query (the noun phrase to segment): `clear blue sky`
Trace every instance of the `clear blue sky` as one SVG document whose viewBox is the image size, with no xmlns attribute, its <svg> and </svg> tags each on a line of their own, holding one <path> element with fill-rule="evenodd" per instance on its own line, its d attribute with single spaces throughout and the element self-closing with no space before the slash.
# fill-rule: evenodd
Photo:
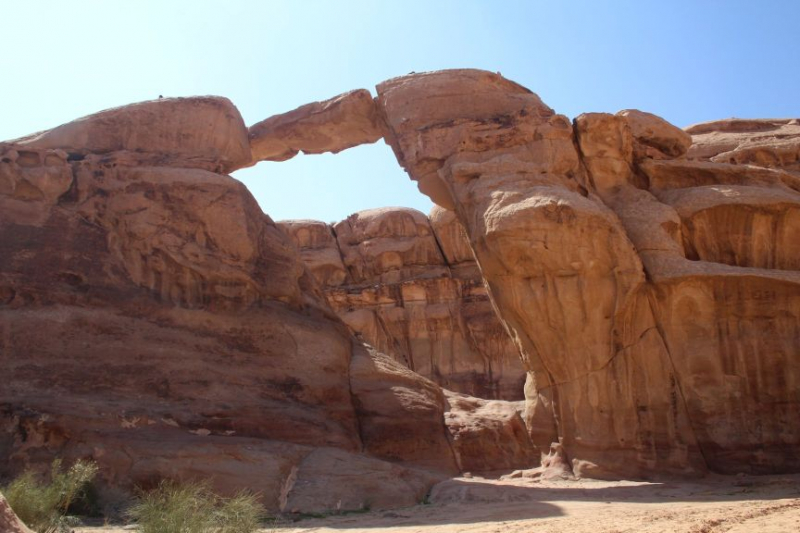
<svg viewBox="0 0 800 533">
<path fill-rule="evenodd" d="M 2 3 L 2 80 L 0 84 L 0 140 L 51 127 L 105 108 L 158 97 L 212 94 L 228 96 L 238 107 L 248 125 L 275 114 L 355 88 L 373 88 L 381 80 L 413 71 L 471 67 L 497 71 L 537 92 L 554 109 L 573 118 L 582 112 L 637 108 L 653 112 L 680 126 L 723 117 L 800 117 L 800 0 L 542 1 L 415 0 L 333 1 L 298 0 L 276 1 L 23 1 Z M 399 204 L 427 211 L 430 205 L 398 166 L 390 150 L 382 141 L 334 155 L 300 156 L 283 163 L 264 163 L 234 175 L 247 184 L 264 210 L 276 219 L 295 218 L 338 220 L 360 209 Z"/>
</svg>

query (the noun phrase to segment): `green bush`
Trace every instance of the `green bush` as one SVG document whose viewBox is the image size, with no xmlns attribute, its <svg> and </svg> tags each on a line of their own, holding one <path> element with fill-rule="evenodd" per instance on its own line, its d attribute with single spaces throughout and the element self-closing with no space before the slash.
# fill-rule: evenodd
<svg viewBox="0 0 800 533">
<path fill-rule="evenodd" d="M 75 499 L 80 496 L 97 473 L 98 469 L 94 462 L 78 460 L 69 470 L 62 471 L 61 459 L 52 462 L 49 483 L 41 482 L 33 472 L 27 471 L 2 489 L 8 503 L 23 523 L 38 533 L 53 533 L 69 531 L 76 521 L 67 515 L 67 511 Z"/>
<path fill-rule="evenodd" d="M 250 533 L 256 530 L 265 511 L 253 494 L 241 493 L 234 497 L 226 499 L 214 494 L 206 483 L 194 483 L 180 484 L 169 481 L 164 481 L 154 490 L 142 493 L 137 502 L 128 512 L 129 517 L 136 522 L 141 533 Z"/>
</svg>

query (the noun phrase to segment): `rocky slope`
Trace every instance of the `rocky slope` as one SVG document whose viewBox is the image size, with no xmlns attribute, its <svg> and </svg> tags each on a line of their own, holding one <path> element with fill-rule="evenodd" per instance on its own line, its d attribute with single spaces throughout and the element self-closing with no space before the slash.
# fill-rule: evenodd
<svg viewBox="0 0 800 533">
<path fill-rule="evenodd" d="M 286 231 L 300 251 L 301 258 L 319 283 L 329 304 L 350 328 L 363 340 L 411 369 L 450 390 L 490 399 L 521 400 L 526 376 L 518 351 L 493 310 L 464 232 L 452 213 L 435 207 L 430 218 L 415 210 L 404 208 L 382 208 L 357 213 L 331 226 L 319 221 L 280 221 L 277 225 Z"/>
</svg>

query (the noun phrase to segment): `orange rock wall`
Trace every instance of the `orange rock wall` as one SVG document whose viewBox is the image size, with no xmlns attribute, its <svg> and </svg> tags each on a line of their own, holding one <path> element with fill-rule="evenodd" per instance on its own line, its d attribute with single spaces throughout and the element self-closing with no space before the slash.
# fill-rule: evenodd
<svg viewBox="0 0 800 533">
<path fill-rule="evenodd" d="M 329 304 L 349 327 L 363 340 L 411 369 L 450 390 L 489 399 L 522 400 L 526 374 L 518 351 L 493 310 L 463 230 L 452 213 L 436 207 L 429 218 L 415 210 L 403 208 L 381 208 L 357 213 L 332 226 L 316 221 L 284 221 L 278 223 L 294 240 L 304 261 L 321 286 Z"/>
</svg>

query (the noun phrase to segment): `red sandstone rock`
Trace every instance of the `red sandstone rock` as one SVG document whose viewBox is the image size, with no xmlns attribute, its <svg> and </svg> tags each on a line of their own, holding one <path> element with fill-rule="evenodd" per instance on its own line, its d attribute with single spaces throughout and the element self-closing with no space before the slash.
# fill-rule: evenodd
<svg viewBox="0 0 800 533">
<path fill-rule="evenodd" d="M 390 131 L 387 136 L 403 166 L 437 204 L 453 209 L 464 226 L 495 305 L 518 344 L 533 379 L 527 384 L 528 424 L 540 448 L 558 436 L 577 475 L 599 476 L 712 469 L 719 472 L 796 470 L 800 434 L 780 422 L 796 418 L 800 404 L 790 396 L 797 387 L 792 354 L 797 354 L 798 273 L 754 267 L 793 265 L 791 240 L 795 205 L 794 177 L 789 173 L 692 162 L 690 174 L 664 172 L 688 168 L 685 161 L 654 161 L 682 154 L 687 138 L 655 117 L 633 113 L 584 115 L 575 120 L 575 129 L 532 94 L 494 74 L 474 71 L 450 71 L 407 76 L 381 83 L 378 100 Z M 731 239 L 684 230 L 701 222 L 695 215 L 720 206 L 738 221 Z M 745 234 L 759 223 L 732 212 L 755 207 L 782 234 L 765 233 L 779 242 L 756 251 Z M 736 184 L 773 187 L 783 192 L 758 191 L 732 202 L 723 189 L 682 193 L 665 192 L 681 186 Z M 688 242 L 703 250 L 707 257 L 737 265 L 693 261 L 687 254 Z M 759 317 L 769 316 L 775 327 L 758 328 Z M 771 382 L 769 367 L 785 378 L 780 385 Z M 636 149 L 637 142 L 659 151 Z"/>
<path fill-rule="evenodd" d="M 618 112 L 617 116 L 623 117 L 630 128 L 632 136 L 636 142 L 657 151 L 648 153 L 649 157 L 662 158 L 672 158 L 681 156 L 686 153 L 692 143 L 691 135 L 671 124 L 659 116 L 645 112 L 631 109 Z"/>
<path fill-rule="evenodd" d="M 458 472 L 451 447 L 448 442 L 447 433 L 442 424 L 444 419 L 445 401 L 441 388 L 388 357 L 367 346 L 359 345 L 354 348 L 351 365 L 351 384 L 355 408 L 359 418 L 360 434 L 366 451 L 375 456 L 385 459 L 449 473 Z"/>
<path fill-rule="evenodd" d="M 219 97 L 193 97 L 189 98 L 167 98 L 138 103 L 99 112 L 52 129 L 12 141 L 22 148 L 59 149 L 69 153 L 73 160 L 91 153 L 101 155 L 118 152 L 132 153 L 138 165 L 200 168 L 216 172 L 229 173 L 250 164 L 251 157 L 246 128 L 237 109 L 228 99 Z"/>
<path fill-rule="evenodd" d="M 0 530 L 4 533 L 32 533 L 18 518 L 8 504 L 2 494 L 0 494 Z"/>
<path fill-rule="evenodd" d="M 485 400 L 447 391 L 446 396 L 448 407 L 445 418 L 448 429 L 452 436 L 453 448 L 460 471 L 468 472 L 483 472 L 514 469 L 521 465 L 536 465 L 539 461 L 539 452 L 533 445 L 521 414 L 524 410 L 524 402 L 510 402 L 494 400 Z"/>
<path fill-rule="evenodd" d="M 324 222 L 309 220 L 290 220 L 277 222 L 278 226 L 290 236 L 300 252 L 300 256 L 304 264 L 323 288 L 343 286 L 349 276 L 342 261 L 341 253 L 331 227 Z"/>
<path fill-rule="evenodd" d="M 698 124 L 686 128 L 686 132 L 692 135 L 693 145 L 687 155 L 690 159 L 711 161 L 721 163 L 756 165 L 771 168 L 780 168 L 800 173 L 800 119 L 726 119 Z"/>
<path fill-rule="evenodd" d="M 395 283 L 401 280 L 416 277 L 432 278 L 445 276 L 447 272 L 444 261 L 426 216 L 416 210 L 404 208 L 381 208 L 358 212 L 333 226 L 345 266 L 353 283 L 375 282 L 388 283 Z"/>
<path fill-rule="evenodd" d="M 372 97 L 367 90 L 362 89 L 345 93 L 325 101 L 308 104 L 287 113 L 271 117 L 250 127 L 249 135 L 254 161 L 283 161 L 291 158 L 301 151 L 308 154 L 318 154 L 326 152 L 336 153 L 348 148 L 362 144 L 375 142 L 382 137 L 381 126 Z"/>
<path fill-rule="evenodd" d="M 454 217 L 436 213 L 436 231 L 423 214 L 415 210 L 400 208 L 385 208 L 358 213 L 335 225 L 336 242 L 329 227 L 322 222 L 306 221 L 287 221 L 278 223 L 293 238 L 307 267 L 323 287 L 327 300 L 340 317 L 365 341 L 410 368 L 446 388 L 481 397 L 517 400 L 522 398 L 525 375 L 517 350 L 494 313 L 462 229 Z M 345 276 L 340 256 L 344 257 L 350 274 Z M 452 255 L 445 260 L 441 252 Z"/>
<path fill-rule="evenodd" d="M 529 467 L 530 443 L 541 451 L 558 441 L 550 466 L 569 465 L 578 476 L 645 476 L 706 471 L 768 473 L 800 470 L 799 398 L 800 249 L 796 246 L 800 189 L 793 121 L 731 121 L 689 128 L 697 145 L 682 157 L 687 138 L 656 117 L 639 112 L 581 115 L 572 123 L 546 106 L 531 91 L 489 72 L 460 70 L 405 76 L 379 85 L 378 109 L 359 92 L 268 120 L 252 139 L 293 139 L 282 147 L 265 148 L 266 158 L 284 158 L 297 150 L 334 151 L 385 135 L 403 166 L 435 202 L 452 210 L 470 242 L 459 241 L 452 219 L 404 210 L 371 210 L 340 223 L 331 234 L 319 225 L 284 226 L 306 256 L 308 271 L 291 243 L 238 182 L 220 174 L 250 162 L 238 115 L 227 100 L 203 98 L 144 103 L 108 111 L 0 147 L 0 366 L 0 474 L 10 475 L 29 465 L 46 465 L 54 457 L 97 459 L 104 483 L 125 487 L 163 477 L 214 477 L 220 491 L 259 490 L 270 509 L 299 510 L 405 505 L 419 500 L 438 477 L 420 469 Z M 451 320 L 469 297 L 481 295 L 467 249 L 476 260 L 488 295 L 522 356 L 526 372 L 526 440 L 514 407 L 456 395 L 445 396 L 436 384 L 355 341 L 323 299 L 328 298 L 354 329 L 381 342 L 474 339 L 482 358 L 489 339 L 500 339 L 489 318 Z M 400 324 L 407 332 L 384 335 Z M 331 252 L 335 239 L 342 266 Z"/>
<path fill-rule="evenodd" d="M 302 464 L 315 450 L 335 448 L 338 466 L 352 475 L 383 470 L 385 493 L 375 493 L 374 483 L 352 484 L 348 502 L 370 498 L 382 505 L 410 505 L 436 480 L 428 474 L 364 457 L 350 387 L 360 388 L 350 373 L 352 340 L 344 325 L 333 316 L 310 281 L 288 237 L 263 215 L 247 189 L 231 178 L 199 169 L 130 165 L 130 159 L 91 155 L 69 165 L 61 152 L 12 146 L 0 153 L 8 187 L 0 201 L 14 209 L 0 210 L 0 328 L 4 340 L 0 360 L 4 378 L 0 384 L 0 453 L 2 474 L 14 475 L 27 466 L 43 467 L 54 457 L 95 459 L 101 467 L 101 483 L 127 488 L 163 477 L 212 478 L 220 491 L 230 493 L 247 487 L 260 493 L 269 509 L 280 509 L 283 500 L 322 501 L 312 489 L 285 490 L 292 470 L 314 476 Z M 328 487 L 326 497 L 342 482 L 330 470 L 319 474 L 318 483 Z M 415 412 L 395 411 L 413 437 Z M 438 429 L 447 448 L 443 416 L 439 411 Z M 384 412 L 386 423 L 391 423 L 392 410 Z M 420 418 L 435 427 L 434 417 Z M 16 216 L 30 211 L 37 216 Z"/>
</svg>

